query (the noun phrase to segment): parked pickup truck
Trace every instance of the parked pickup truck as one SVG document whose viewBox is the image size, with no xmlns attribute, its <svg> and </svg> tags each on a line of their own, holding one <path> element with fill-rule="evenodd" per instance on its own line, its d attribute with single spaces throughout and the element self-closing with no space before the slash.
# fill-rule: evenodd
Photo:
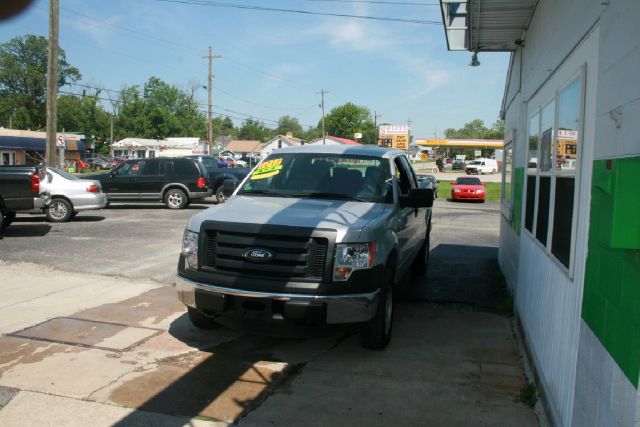
<svg viewBox="0 0 640 427">
<path fill-rule="evenodd" d="M 394 289 L 399 279 L 410 270 L 423 273 L 428 263 L 433 189 L 421 187 L 404 153 L 377 147 L 309 146 L 279 149 L 262 161 L 240 185 L 226 203 L 212 207 L 190 218 L 185 229 L 176 282 L 179 299 L 186 305 L 191 322 L 199 328 L 211 328 L 216 316 L 235 316 L 273 322 L 285 321 L 324 324 L 359 323 L 361 344 L 367 348 L 382 349 L 389 343 L 392 329 Z"/>
<path fill-rule="evenodd" d="M 0 166 L 0 230 L 10 224 L 15 217 L 17 211 L 43 208 L 45 204 L 45 198 L 40 196 L 40 182 L 42 169 L 34 166 Z"/>
<path fill-rule="evenodd" d="M 223 203 L 225 200 L 227 195 L 223 192 L 223 184 L 225 180 L 230 180 L 236 184 L 244 179 L 248 175 L 252 168 L 238 168 L 220 167 L 220 160 L 212 156 L 204 155 L 190 155 L 185 157 L 198 160 L 206 169 L 208 174 L 208 179 L 217 203 Z"/>
</svg>

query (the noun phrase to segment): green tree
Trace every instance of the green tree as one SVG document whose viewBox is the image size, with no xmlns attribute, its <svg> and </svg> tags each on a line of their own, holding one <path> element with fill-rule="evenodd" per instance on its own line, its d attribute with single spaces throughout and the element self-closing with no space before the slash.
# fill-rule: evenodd
<svg viewBox="0 0 640 427">
<path fill-rule="evenodd" d="M 16 37 L 7 42 L 0 44 L 0 123 L 7 127 L 11 116 L 13 127 L 25 129 L 43 129 L 46 124 L 46 84 L 48 41 L 43 36 L 27 35 L 20 37 Z M 59 49 L 58 64 L 58 87 L 76 81 L 82 77 L 79 70 L 68 63 L 63 49 Z"/>
<path fill-rule="evenodd" d="M 276 130 L 277 134 L 281 135 L 285 135 L 289 132 L 291 132 L 295 138 L 296 137 L 301 138 L 304 132 L 302 127 L 299 122 L 297 118 L 287 115 L 286 115 L 279 118 L 278 122 L 278 126 Z"/>
<path fill-rule="evenodd" d="M 237 132 L 235 128 L 232 120 L 228 117 L 216 117 L 212 119 L 212 131 L 214 137 L 221 136 L 235 136 Z"/>
<path fill-rule="evenodd" d="M 486 127 L 483 120 L 476 119 L 465 124 L 462 128 L 458 129 L 449 128 L 445 130 L 445 137 L 451 139 L 504 139 L 504 122 L 501 120 L 496 121 L 490 129 Z"/>
<path fill-rule="evenodd" d="M 187 91 L 168 84 L 157 77 L 152 77 L 142 86 L 132 86 L 126 87 L 121 91 L 118 104 L 119 108 L 116 121 L 116 131 L 117 139 L 125 137 L 158 138 L 193 136 L 205 139 L 207 131 L 206 118 L 195 98 L 195 87 Z"/>
<path fill-rule="evenodd" d="M 98 99 L 98 94 L 93 95 L 83 96 L 63 95 L 58 100 L 58 112 L 57 123 L 59 131 L 63 130 L 70 131 L 79 132 L 106 140 L 109 135 L 111 114 L 105 111 Z"/>
<path fill-rule="evenodd" d="M 325 127 L 327 134 L 344 138 L 353 139 L 355 133 L 362 133 L 363 135 L 361 142 L 365 144 L 375 144 L 375 125 L 370 112 L 366 107 L 358 106 L 352 103 L 347 103 L 343 105 L 332 109 L 325 119 Z M 318 126 L 321 127 L 321 121 Z"/>
<path fill-rule="evenodd" d="M 241 127 L 238 129 L 237 138 L 243 140 L 257 140 L 265 142 L 271 138 L 274 134 L 274 130 L 267 128 L 261 121 L 248 118 L 243 122 Z"/>
</svg>

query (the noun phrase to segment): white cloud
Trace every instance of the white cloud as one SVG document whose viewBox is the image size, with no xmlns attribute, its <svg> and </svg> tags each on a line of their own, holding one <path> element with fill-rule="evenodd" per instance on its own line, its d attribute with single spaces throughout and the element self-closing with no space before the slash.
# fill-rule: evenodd
<svg viewBox="0 0 640 427">
<path fill-rule="evenodd" d="M 107 29 L 106 25 L 82 18 L 77 19 L 72 16 L 69 20 L 74 28 L 87 35 L 94 40 L 101 47 L 107 47 L 111 45 L 111 41 L 114 36 L 113 32 Z M 116 24 L 117 19 L 111 18 L 109 22 Z"/>
</svg>

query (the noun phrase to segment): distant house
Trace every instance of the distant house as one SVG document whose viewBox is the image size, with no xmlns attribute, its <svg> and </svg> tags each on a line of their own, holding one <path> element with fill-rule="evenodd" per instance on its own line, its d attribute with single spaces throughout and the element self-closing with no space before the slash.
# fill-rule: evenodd
<svg viewBox="0 0 640 427">
<path fill-rule="evenodd" d="M 333 136 L 329 135 L 325 137 L 321 137 L 313 139 L 306 143 L 306 145 L 363 145 L 350 139 Z"/>
<path fill-rule="evenodd" d="M 231 140 L 227 145 L 225 151 L 230 151 L 237 155 L 243 156 L 248 155 L 259 156 L 265 144 L 257 140 Z"/>
<path fill-rule="evenodd" d="M 297 138 L 293 137 L 290 133 L 286 135 L 279 135 L 275 137 L 266 143 L 265 144 L 261 151 L 261 157 L 264 158 L 276 150 L 282 148 L 302 145 L 304 140 Z"/>
<path fill-rule="evenodd" d="M 208 148 L 202 143 L 198 137 L 177 137 L 176 138 L 158 139 L 130 138 L 126 138 L 116 142 L 111 147 L 111 154 L 116 157 L 125 156 L 140 158 L 167 157 L 177 157 L 200 153 Z"/>
</svg>

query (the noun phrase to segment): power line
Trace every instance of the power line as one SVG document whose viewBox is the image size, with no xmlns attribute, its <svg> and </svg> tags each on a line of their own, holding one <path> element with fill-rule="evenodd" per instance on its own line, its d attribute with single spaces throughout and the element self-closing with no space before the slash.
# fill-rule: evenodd
<svg viewBox="0 0 640 427">
<path fill-rule="evenodd" d="M 407 23 L 422 24 L 441 25 L 440 21 L 398 18 L 372 16 L 336 13 L 308 11 L 295 9 L 273 8 L 251 5 L 244 5 L 224 3 L 213 2 L 202 0 L 154 0 L 158 2 L 173 3 L 204 6 L 214 7 L 231 8 L 250 10 L 289 13 L 338 17 L 381 21 Z"/>
<path fill-rule="evenodd" d="M 235 99 L 249 104 L 267 109 L 275 110 L 288 111 L 302 111 L 302 110 L 306 111 L 310 109 L 315 107 L 315 104 L 311 106 L 307 106 L 298 108 L 285 108 L 275 107 L 269 106 L 251 101 L 241 98 L 226 91 L 217 86 L 212 86 L 219 92 L 220 92 Z"/>
<path fill-rule="evenodd" d="M 188 51 L 200 54 L 200 51 L 190 46 L 152 36 L 142 32 L 129 29 L 89 15 L 66 8 L 60 8 L 77 16 L 86 21 L 93 21 L 112 28 L 108 28 L 114 32 L 120 31 L 136 35 L 140 37 L 171 45 Z M 273 79 L 286 83 L 301 86 L 308 86 L 301 83 L 285 79 L 256 67 L 240 62 L 225 54 L 225 60 L 235 65 L 252 71 Z M 99 46 L 101 49 L 119 54 L 144 63 L 139 58 L 130 56 L 119 51 L 109 49 Z"/>
<path fill-rule="evenodd" d="M 84 18 L 93 21 L 124 31 L 151 39 L 160 42 L 191 51 L 200 54 L 200 52 L 192 47 L 164 39 L 149 35 L 145 33 L 141 32 L 122 26 L 114 24 L 104 20 L 87 15 L 83 13 L 79 12 L 63 7 L 60 8 L 60 9 Z"/>
<path fill-rule="evenodd" d="M 410 2 L 401 2 L 387 1 L 365 0 L 305 0 L 303 1 L 316 2 L 323 2 L 346 3 L 354 3 L 377 4 L 385 5 L 404 6 L 439 6 L 439 3 L 432 3 Z"/>
</svg>

